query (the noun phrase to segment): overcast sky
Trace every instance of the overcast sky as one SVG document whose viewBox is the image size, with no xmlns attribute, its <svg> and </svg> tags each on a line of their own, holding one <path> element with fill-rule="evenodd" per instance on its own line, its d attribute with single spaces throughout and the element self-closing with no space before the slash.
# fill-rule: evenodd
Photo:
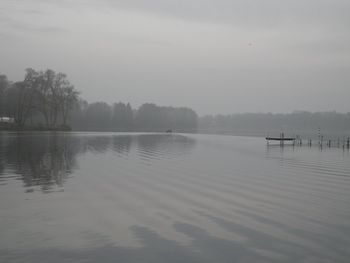
<svg viewBox="0 0 350 263">
<path fill-rule="evenodd" d="M 336 110 L 342 112 L 350 112 L 350 0 L 344 0 L 53 0 L 0 0 L 0 73 L 5 74 L 12 80 L 23 79 L 25 68 L 45 69 L 49 68 L 69 74 L 68 78 L 89 102 L 100 100 L 108 102 L 120 101 L 129 102 L 135 107 L 145 102 L 153 102 L 161 105 L 188 106 L 194 109 L 201 115 L 211 113 L 261 112 L 289 112 L 295 110 L 321 111 Z"/>
</svg>

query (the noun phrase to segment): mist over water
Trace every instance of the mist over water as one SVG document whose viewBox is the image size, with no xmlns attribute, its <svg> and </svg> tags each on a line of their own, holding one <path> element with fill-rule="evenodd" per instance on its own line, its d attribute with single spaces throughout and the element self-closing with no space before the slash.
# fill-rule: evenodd
<svg viewBox="0 0 350 263">
<path fill-rule="evenodd" d="M 350 37 L 349 0 L 146 0 L 0 0 L 0 211 L 0 263 L 146 263 L 350 263 Z"/>
<path fill-rule="evenodd" d="M 263 138 L 212 135 L 113 133 L 0 133 L 0 262 L 205 262 L 348 262 L 350 238 L 350 154 L 348 150 L 339 148 L 298 147 L 273 145 L 267 146 Z"/>
</svg>

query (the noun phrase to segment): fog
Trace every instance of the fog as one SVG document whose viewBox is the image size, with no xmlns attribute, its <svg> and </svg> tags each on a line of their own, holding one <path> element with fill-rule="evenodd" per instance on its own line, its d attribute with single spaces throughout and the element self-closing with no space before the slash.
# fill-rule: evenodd
<svg viewBox="0 0 350 263">
<path fill-rule="evenodd" d="M 104 101 L 111 103 L 118 101 L 129 102 L 137 107 L 147 102 L 178 107 L 185 106 L 193 108 L 200 115 L 221 113 L 226 114 L 241 112 L 290 112 L 296 110 L 349 112 L 350 82 L 350 20 L 349 16 L 350 2 L 345 0 L 287 0 L 283 1 L 271 0 L 262 1 L 196 0 L 179 1 L 169 0 L 128 1 L 96 0 L 57 1 L 39 0 L 0 0 L 0 73 L 5 74 L 11 79 L 22 79 L 26 67 L 41 69 L 51 68 L 59 72 L 65 72 L 71 82 L 89 102 Z"/>
</svg>

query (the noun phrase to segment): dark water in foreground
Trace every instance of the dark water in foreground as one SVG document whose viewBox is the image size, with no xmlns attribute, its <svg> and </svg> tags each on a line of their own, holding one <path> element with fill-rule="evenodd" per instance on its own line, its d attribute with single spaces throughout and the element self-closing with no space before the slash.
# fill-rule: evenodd
<svg viewBox="0 0 350 263">
<path fill-rule="evenodd" d="M 262 138 L 205 135 L 141 134 L 74 133 L 70 134 L 21 134 L 1 133 L 0 138 L 0 262 L 205 262 L 350 262 L 350 151 L 333 148 L 320 150 L 316 147 L 291 147 L 267 146 Z"/>
</svg>

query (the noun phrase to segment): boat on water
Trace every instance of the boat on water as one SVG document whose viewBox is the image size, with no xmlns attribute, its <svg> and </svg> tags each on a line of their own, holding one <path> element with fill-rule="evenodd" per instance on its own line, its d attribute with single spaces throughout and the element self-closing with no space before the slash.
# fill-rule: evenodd
<svg viewBox="0 0 350 263">
<path fill-rule="evenodd" d="M 293 146 L 294 145 L 296 138 L 292 137 L 285 137 L 283 132 L 282 134 L 281 132 L 280 137 L 271 137 L 267 136 L 266 138 L 267 142 L 268 145 L 269 143 L 269 141 L 279 141 L 281 146 L 284 146 L 284 142 L 289 141 L 293 142 Z"/>
<path fill-rule="evenodd" d="M 280 137 L 266 137 L 266 140 L 281 141 L 294 141 L 295 139 L 296 138 L 288 137 L 284 138 Z"/>
</svg>

